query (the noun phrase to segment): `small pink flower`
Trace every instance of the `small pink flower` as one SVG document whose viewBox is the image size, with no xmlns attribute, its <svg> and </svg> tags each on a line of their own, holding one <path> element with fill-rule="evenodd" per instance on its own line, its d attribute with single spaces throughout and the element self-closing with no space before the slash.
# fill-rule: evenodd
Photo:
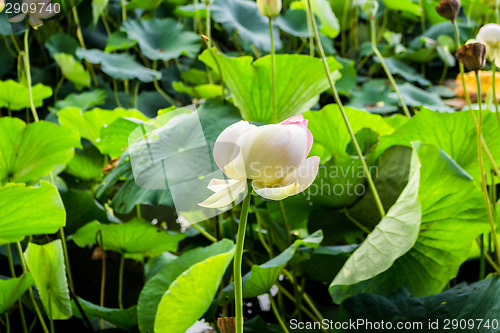
<svg viewBox="0 0 500 333">
<path fill-rule="evenodd" d="M 307 158 L 313 143 L 313 136 L 307 127 L 308 121 L 303 119 L 302 114 L 290 118 L 279 124 L 266 125 L 258 127 L 245 121 L 241 121 L 227 127 L 217 138 L 214 148 L 214 159 L 221 170 L 231 179 L 227 180 L 212 179 L 208 188 L 216 193 L 198 205 L 209 208 L 220 208 L 228 205 L 236 199 L 241 192 L 245 191 L 247 179 L 252 179 L 252 186 L 256 193 L 265 198 L 273 200 L 280 200 L 303 191 L 311 185 L 317 175 L 320 159 L 316 156 Z"/>
</svg>

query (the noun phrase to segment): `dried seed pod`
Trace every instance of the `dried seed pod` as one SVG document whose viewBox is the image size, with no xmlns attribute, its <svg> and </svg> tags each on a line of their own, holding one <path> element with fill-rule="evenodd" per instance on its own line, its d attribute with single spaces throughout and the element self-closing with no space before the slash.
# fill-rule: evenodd
<svg viewBox="0 0 500 333">
<path fill-rule="evenodd" d="M 436 7 L 436 12 L 441 16 L 449 20 L 454 21 L 458 15 L 459 12 L 461 7 L 461 3 L 460 0 L 442 0 Z"/>
<path fill-rule="evenodd" d="M 486 56 L 487 54 L 485 45 L 477 42 L 473 42 L 462 46 L 462 47 L 457 50 L 456 55 L 458 60 L 465 65 L 465 67 L 469 70 L 477 71 L 483 68 L 485 64 L 486 60 Z"/>
</svg>

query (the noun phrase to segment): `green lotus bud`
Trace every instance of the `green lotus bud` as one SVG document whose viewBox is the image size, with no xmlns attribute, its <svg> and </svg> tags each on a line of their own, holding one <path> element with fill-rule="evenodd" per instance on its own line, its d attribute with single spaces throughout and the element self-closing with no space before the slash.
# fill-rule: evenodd
<svg viewBox="0 0 500 333">
<path fill-rule="evenodd" d="M 441 16 L 451 21 L 454 21 L 458 15 L 459 12 L 461 7 L 461 3 L 460 0 L 442 0 L 436 7 L 436 12 Z"/>
<path fill-rule="evenodd" d="M 282 8 L 282 1 L 280 0 L 257 0 L 257 2 L 258 8 L 261 14 L 262 15 L 267 17 L 272 18 L 278 15 L 280 12 Z"/>
<path fill-rule="evenodd" d="M 365 14 L 366 15 L 371 18 L 375 16 L 379 7 L 378 1 L 376 0 L 368 0 L 364 2 L 361 7 L 362 10 Z"/>
<path fill-rule="evenodd" d="M 486 56 L 487 54 L 485 45 L 481 43 L 475 42 L 471 42 L 473 43 L 468 43 L 457 50 L 456 56 L 459 61 L 464 64 L 466 68 L 473 71 L 477 71 L 483 68 L 486 62 Z"/>
</svg>

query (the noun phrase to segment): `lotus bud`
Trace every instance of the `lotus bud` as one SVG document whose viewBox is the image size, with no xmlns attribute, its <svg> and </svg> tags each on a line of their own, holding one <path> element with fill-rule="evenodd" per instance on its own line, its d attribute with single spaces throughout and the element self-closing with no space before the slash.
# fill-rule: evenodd
<svg viewBox="0 0 500 333">
<path fill-rule="evenodd" d="M 361 7 L 362 11 L 370 18 L 376 17 L 375 16 L 379 7 L 378 1 L 374 0 L 368 0 L 364 2 Z"/>
<path fill-rule="evenodd" d="M 282 1 L 280 0 L 257 0 L 257 2 L 258 8 L 261 14 L 262 15 L 271 18 L 273 18 L 279 14 L 282 8 Z"/>
<path fill-rule="evenodd" d="M 451 21 L 455 21 L 457 17 L 461 7 L 461 3 L 460 0 L 442 0 L 436 7 L 436 12 L 442 17 Z"/>
<path fill-rule="evenodd" d="M 480 29 L 478 34 L 476 38 L 479 42 L 483 43 L 486 47 L 488 56 L 491 62 L 495 62 L 496 66 L 500 66 L 500 24 L 487 24 Z"/>
<path fill-rule="evenodd" d="M 458 60 L 463 63 L 468 70 L 477 71 L 484 67 L 486 60 L 486 46 L 480 43 L 473 41 L 468 43 L 457 50 L 456 55 Z"/>
<path fill-rule="evenodd" d="M 222 208 L 232 203 L 246 188 L 247 180 L 252 180 L 252 187 L 258 195 L 271 200 L 280 200 L 303 191 L 311 185 L 317 175 L 320 159 L 316 156 L 307 158 L 312 146 L 313 138 L 307 127 L 308 122 L 301 114 L 290 118 L 278 124 L 265 125 L 258 127 L 245 121 L 238 122 L 225 129 L 216 140 L 213 151 L 215 163 L 230 180 L 212 179 L 207 188 L 216 193 L 198 205 L 208 208 Z"/>
<path fill-rule="evenodd" d="M 0 0 L 0 14 L 2 12 L 5 6 L 5 4 L 4 0 Z"/>
</svg>

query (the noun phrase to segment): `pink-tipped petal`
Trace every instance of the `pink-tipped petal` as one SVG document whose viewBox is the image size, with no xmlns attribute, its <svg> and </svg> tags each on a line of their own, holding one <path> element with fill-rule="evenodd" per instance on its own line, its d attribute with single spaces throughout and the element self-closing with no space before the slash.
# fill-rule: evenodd
<svg viewBox="0 0 500 333">
<path fill-rule="evenodd" d="M 271 200 L 281 200 L 286 198 L 292 195 L 298 191 L 301 186 L 297 183 L 293 183 L 285 186 L 277 187 L 265 187 L 261 184 L 253 180 L 252 185 L 256 193 L 264 198 Z"/>
<path fill-rule="evenodd" d="M 307 129 L 308 124 L 308 120 L 303 118 L 302 114 L 294 116 L 293 116 L 287 119 L 280 123 L 282 125 L 298 125 L 302 127 L 306 132 L 307 136 L 307 148 L 305 157 L 307 157 L 312 147 L 313 143 L 313 138 L 312 134 L 308 128 Z"/>
<path fill-rule="evenodd" d="M 301 192 L 308 188 L 313 182 L 317 175 L 319 167 L 320 158 L 316 156 L 312 156 L 303 161 L 301 165 L 296 169 L 285 177 L 281 183 L 281 184 L 286 185 L 296 183 L 300 185 L 299 189 L 293 194 L 296 194 Z"/>
<path fill-rule="evenodd" d="M 245 191 L 246 185 L 246 181 L 238 181 L 233 184 L 216 192 L 208 198 L 203 202 L 198 204 L 199 206 L 207 208 L 219 208 L 226 207 L 238 198 L 239 194 Z"/>
</svg>

